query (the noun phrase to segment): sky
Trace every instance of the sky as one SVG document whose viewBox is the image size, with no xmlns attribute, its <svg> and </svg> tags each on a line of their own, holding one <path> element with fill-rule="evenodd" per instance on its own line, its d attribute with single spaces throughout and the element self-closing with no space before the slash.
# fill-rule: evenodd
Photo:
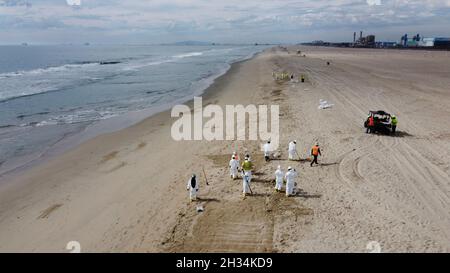
<svg viewBox="0 0 450 273">
<path fill-rule="evenodd" d="M 24 42 L 38 44 L 83 43 L 87 42 L 105 44 L 149 44 L 168 43 L 180 41 L 204 41 L 222 43 L 294 43 L 321 40 L 336 42 L 352 41 L 354 32 L 364 31 L 364 35 L 375 34 L 378 41 L 398 41 L 403 34 L 408 33 L 412 36 L 418 33 L 426 37 L 450 37 L 450 0 L 270 0 L 102 0 L 0 0 L 0 44 L 19 44 Z"/>
</svg>

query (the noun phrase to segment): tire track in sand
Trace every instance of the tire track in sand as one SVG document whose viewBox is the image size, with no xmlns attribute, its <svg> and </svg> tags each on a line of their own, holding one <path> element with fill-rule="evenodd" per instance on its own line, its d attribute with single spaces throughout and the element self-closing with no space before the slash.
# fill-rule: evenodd
<svg viewBox="0 0 450 273">
<path fill-rule="evenodd" d="M 392 159 L 398 170 L 408 183 L 404 186 L 408 187 L 406 190 L 411 192 L 416 199 L 420 202 L 415 205 L 419 207 L 415 212 L 421 215 L 421 219 L 426 219 L 429 221 L 421 223 L 424 225 L 429 225 L 433 223 L 438 225 L 440 230 L 444 235 L 446 240 L 450 242 L 450 214 L 448 210 L 450 203 L 449 183 L 450 179 L 447 174 L 438 167 L 426 160 L 422 155 L 409 145 L 403 141 L 395 147 L 390 147 L 387 143 L 387 148 L 391 150 L 390 154 Z"/>
<path fill-rule="evenodd" d="M 414 181 L 420 178 L 423 181 L 431 182 L 426 184 L 422 183 L 409 183 L 415 187 L 411 190 L 419 197 L 426 194 L 426 198 L 421 198 L 423 203 L 428 207 L 430 213 L 435 213 L 439 211 L 441 214 L 440 219 L 447 218 L 446 226 L 448 227 L 450 223 L 449 218 L 450 215 L 446 209 L 450 204 L 450 193 L 449 189 L 450 181 L 450 177 L 437 166 L 425 158 L 419 151 L 408 144 L 404 139 L 384 137 L 381 139 L 383 144 L 392 156 L 396 157 L 394 161 L 398 169 L 406 179 L 408 181 Z M 379 92 L 375 92 L 370 98 L 386 109 L 394 109 L 398 112 L 399 110 L 383 95 L 383 91 L 381 88 Z M 415 131 L 419 130 L 418 126 L 413 122 L 407 122 L 408 128 Z M 444 231 L 449 229 L 444 227 Z M 428 214 L 423 215 L 428 217 Z"/>
<path fill-rule="evenodd" d="M 188 205 L 185 212 L 181 214 L 175 227 L 170 236 L 164 243 L 165 251 L 181 253 L 200 252 L 235 253 L 277 252 L 274 243 L 275 232 L 274 227 L 282 215 L 290 215 L 296 218 L 303 218 L 313 216 L 313 211 L 298 204 L 294 198 L 287 198 L 281 193 L 273 193 L 272 186 L 267 186 L 265 190 L 259 189 L 257 194 L 244 199 L 223 200 L 213 203 L 209 203 L 205 211 L 201 214 L 196 213 L 193 206 Z M 303 234 L 297 233 L 296 239 L 301 238 Z"/>
</svg>

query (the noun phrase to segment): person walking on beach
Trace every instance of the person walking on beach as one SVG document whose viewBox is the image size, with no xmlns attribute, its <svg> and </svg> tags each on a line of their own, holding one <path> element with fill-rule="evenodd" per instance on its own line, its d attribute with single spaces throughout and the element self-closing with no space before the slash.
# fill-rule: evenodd
<svg viewBox="0 0 450 273">
<path fill-rule="evenodd" d="M 313 156 L 313 158 L 310 165 L 312 168 L 314 163 L 318 165 L 319 164 L 318 162 L 318 158 L 319 154 L 321 157 L 321 151 L 318 143 L 317 143 L 312 147 L 311 152 L 311 156 Z"/>
<path fill-rule="evenodd" d="M 250 186 L 252 175 L 253 164 L 252 163 L 250 160 L 249 155 L 248 157 L 246 156 L 245 160 L 242 165 L 243 179 L 243 194 L 244 198 L 247 194 L 252 194 L 252 192 Z"/>
<path fill-rule="evenodd" d="M 239 162 L 237 161 L 235 156 L 233 156 L 229 163 L 230 171 L 230 176 L 233 180 L 237 178 L 238 171 L 239 167 Z"/>
<path fill-rule="evenodd" d="M 193 174 L 191 178 L 188 180 L 187 185 L 187 189 L 189 192 L 190 201 L 192 202 L 196 200 L 197 200 L 197 195 L 199 188 L 198 182 L 195 174 Z"/>
<path fill-rule="evenodd" d="M 395 134 L 396 133 L 396 129 L 398 122 L 398 120 L 396 116 L 394 115 L 393 114 L 391 118 L 392 134 Z"/>
<path fill-rule="evenodd" d="M 243 171 L 242 175 L 243 181 L 243 196 L 244 198 L 248 195 L 253 193 L 252 192 L 250 186 L 250 179 L 249 174 Z"/>
<path fill-rule="evenodd" d="M 265 144 L 264 145 L 264 154 L 265 160 L 266 162 L 270 161 L 270 151 L 271 147 L 270 146 L 271 142 L 270 140 Z"/>
<path fill-rule="evenodd" d="M 288 159 L 290 160 L 294 160 L 297 153 L 296 149 L 296 145 L 297 141 L 295 140 L 289 143 L 288 151 L 289 157 Z"/>
<path fill-rule="evenodd" d="M 240 164 L 239 157 L 237 153 L 238 152 L 233 152 L 232 157 L 231 155 L 231 159 L 234 157 L 237 161 L 239 166 Z"/>
<path fill-rule="evenodd" d="M 285 175 L 286 185 L 286 197 L 288 197 L 294 195 L 295 183 L 295 179 L 297 175 L 296 170 L 291 167 L 288 167 L 288 171 Z"/>
<path fill-rule="evenodd" d="M 282 170 L 280 164 L 275 172 L 275 183 L 276 181 L 275 190 L 276 192 L 280 192 L 282 189 L 283 184 L 284 180 L 284 174 Z"/>
</svg>

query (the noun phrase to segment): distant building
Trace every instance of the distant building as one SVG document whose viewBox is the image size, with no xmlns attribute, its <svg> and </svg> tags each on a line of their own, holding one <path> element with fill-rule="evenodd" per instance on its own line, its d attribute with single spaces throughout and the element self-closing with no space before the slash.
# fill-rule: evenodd
<svg viewBox="0 0 450 273">
<path fill-rule="evenodd" d="M 354 41 L 353 46 L 356 47 L 375 47 L 376 45 L 375 39 L 375 35 L 369 35 L 365 37 L 363 37 L 363 33 L 361 30 L 360 35 L 360 36 L 358 40 L 356 40 L 356 32 L 354 32 L 353 39 Z"/>
<path fill-rule="evenodd" d="M 419 46 L 424 47 L 434 47 L 435 43 L 435 38 L 424 38 L 419 42 Z"/>
<path fill-rule="evenodd" d="M 396 42 L 377 42 L 375 43 L 377 48 L 393 48 L 398 47 L 398 43 Z"/>
<path fill-rule="evenodd" d="M 434 38 L 434 46 L 435 48 L 446 49 L 450 49 L 450 38 L 446 38 L 440 37 L 442 38 Z"/>
<path fill-rule="evenodd" d="M 401 45 L 404 47 L 413 48 L 417 48 L 421 47 L 443 49 L 450 49 L 450 38 L 438 37 L 422 37 L 418 34 L 412 38 L 408 38 L 408 37 L 407 33 L 405 35 L 401 37 Z"/>
<path fill-rule="evenodd" d="M 316 40 L 312 42 L 313 45 L 322 46 L 326 43 L 325 42 L 321 40 Z"/>
</svg>

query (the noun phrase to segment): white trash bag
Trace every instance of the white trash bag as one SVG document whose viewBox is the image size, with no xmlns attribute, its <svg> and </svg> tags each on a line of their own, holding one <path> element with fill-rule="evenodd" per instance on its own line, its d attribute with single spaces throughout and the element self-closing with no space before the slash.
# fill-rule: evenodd
<svg viewBox="0 0 450 273">
<path fill-rule="evenodd" d="M 326 109 L 331 108 L 335 105 L 333 104 L 332 104 L 325 100 L 321 99 L 320 98 L 318 109 Z"/>
</svg>

